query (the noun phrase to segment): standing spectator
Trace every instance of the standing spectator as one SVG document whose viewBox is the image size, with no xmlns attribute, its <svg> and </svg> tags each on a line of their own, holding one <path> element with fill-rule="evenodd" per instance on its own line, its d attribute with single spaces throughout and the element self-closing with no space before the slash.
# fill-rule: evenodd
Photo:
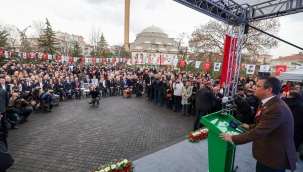
<svg viewBox="0 0 303 172">
<path fill-rule="evenodd" d="M 8 137 L 7 120 L 7 116 L 6 111 L 8 106 L 9 100 L 8 93 L 5 89 L 5 80 L 2 76 L 2 78 L 0 78 L 0 82 L 1 86 L 0 91 L 0 110 L 1 126 L 2 132 L 3 132 L 5 137 Z"/>
<path fill-rule="evenodd" d="M 182 95 L 182 91 L 184 86 L 182 82 L 181 82 L 179 77 L 178 79 L 177 77 L 176 82 L 173 83 L 173 87 L 174 93 L 173 91 L 174 97 L 174 101 L 175 107 L 173 111 L 174 112 L 181 111 L 182 106 L 181 105 Z"/>
<path fill-rule="evenodd" d="M 147 94 L 148 100 L 151 100 L 152 98 L 152 90 L 151 85 L 154 78 L 153 77 L 153 73 L 150 73 L 149 76 L 145 77 L 145 85 L 146 83 L 145 91 Z M 147 73 L 147 70 L 146 71 Z"/>
<path fill-rule="evenodd" d="M 188 81 L 187 80 L 186 85 L 187 86 L 183 87 L 182 92 L 182 102 L 181 100 L 182 108 L 182 115 L 190 116 L 189 115 L 189 110 L 191 102 L 190 100 L 192 93 L 192 86 L 190 86 L 190 81 Z"/>
<path fill-rule="evenodd" d="M 303 134 L 303 116 L 302 112 L 303 108 L 303 102 L 301 101 L 300 100 L 300 94 L 292 91 L 293 92 L 290 92 L 288 97 L 284 100 L 286 104 L 287 104 L 291 111 L 294 119 L 294 141 L 296 149 L 298 150 L 299 147 L 303 140 L 302 136 Z"/>
<path fill-rule="evenodd" d="M 14 160 L 10 154 L 9 154 L 7 150 L 8 150 L 7 142 L 6 139 L 6 135 L 0 132 L 0 172 L 4 172 L 14 164 Z M 1 114 L 0 117 L 0 121 L 2 117 L 2 116 Z"/>
<path fill-rule="evenodd" d="M 155 76 L 152 82 L 152 87 L 154 90 L 154 105 L 158 104 L 160 107 L 160 103 L 159 99 L 160 101 L 159 95 L 160 97 L 159 92 L 159 85 L 160 81 L 159 76 L 158 74 L 155 74 Z"/>
<path fill-rule="evenodd" d="M 211 101 L 213 101 L 213 105 L 212 112 L 216 112 L 222 110 L 222 105 L 221 103 L 214 100 Z M 224 97 L 222 93 L 220 93 L 220 88 L 218 87 L 214 87 L 213 90 L 214 95 L 216 98 L 220 98 L 222 99 Z"/>
<path fill-rule="evenodd" d="M 212 91 L 212 87 L 213 87 L 211 82 L 206 82 L 204 89 L 201 85 L 201 88 L 197 91 L 196 95 L 196 99 L 197 113 L 195 121 L 194 120 L 193 131 L 194 131 L 202 127 L 202 125 L 200 122 L 201 117 L 206 115 L 211 111 L 213 104 L 213 100 L 217 101 L 218 102 L 222 102 L 222 99 L 215 97 L 215 96 Z"/>
</svg>

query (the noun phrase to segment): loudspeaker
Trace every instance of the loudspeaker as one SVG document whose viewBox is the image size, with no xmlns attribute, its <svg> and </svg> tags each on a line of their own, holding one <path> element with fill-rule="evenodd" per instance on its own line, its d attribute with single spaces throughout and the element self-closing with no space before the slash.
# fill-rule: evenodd
<svg viewBox="0 0 303 172">
<path fill-rule="evenodd" d="M 268 72 L 258 72 L 259 77 L 262 76 L 270 76 L 270 73 Z"/>
<path fill-rule="evenodd" d="M 249 31 L 249 24 L 245 24 L 244 33 L 245 34 L 247 34 Z"/>
</svg>

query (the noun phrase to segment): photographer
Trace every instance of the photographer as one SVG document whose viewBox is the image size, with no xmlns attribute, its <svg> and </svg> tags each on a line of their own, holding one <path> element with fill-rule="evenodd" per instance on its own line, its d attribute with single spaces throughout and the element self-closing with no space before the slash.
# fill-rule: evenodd
<svg viewBox="0 0 303 172">
<path fill-rule="evenodd" d="M 97 102 L 97 106 L 99 106 L 99 100 L 98 96 L 100 93 L 96 86 L 94 84 L 91 88 L 90 93 L 89 91 L 89 95 L 91 95 L 91 101 L 90 99 L 89 104 L 93 104 L 94 106 L 95 102 Z"/>
<path fill-rule="evenodd" d="M 23 116 L 23 118 L 21 120 L 21 124 L 28 122 L 28 118 L 33 110 L 31 107 L 27 107 L 29 106 L 29 104 L 22 96 L 15 92 L 12 95 L 11 100 L 10 99 L 9 103 L 13 108 L 14 106 L 15 112 L 20 116 L 18 117 Z"/>
<path fill-rule="evenodd" d="M 136 93 L 136 97 L 142 97 L 143 88 L 142 84 L 139 80 L 135 83 L 134 88 L 134 89 Z"/>
<path fill-rule="evenodd" d="M 19 118 L 18 114 L 17 114 L 13 105 L 9 104 L 7 110 L 8 122 L 12 123 L 11 124 L 11 129 L 18 129 L 18 126 L 17 128 Z"/>
<path fill-rule="evenodd" d="M 54 94 L 52 89 L 50 88 L 48 88 L 43 94 L 41 98 L 41 100 L 43 105 L 43 109 L 45 112 L 48 108 L 50 113 L 51 112 L 52 112 L 53 105 L 54 99 Z"/>
</svg>

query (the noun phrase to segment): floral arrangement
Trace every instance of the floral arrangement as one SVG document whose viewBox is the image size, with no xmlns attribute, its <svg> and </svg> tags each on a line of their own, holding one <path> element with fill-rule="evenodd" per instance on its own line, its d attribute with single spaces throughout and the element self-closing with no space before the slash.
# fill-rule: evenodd
<svg viewBox="0 0 303 172">
<path fill-rule="evenodd" d="M 204 127 L 195 131 L 191 132 L 187 135 L 186 136 L 189 140 L 189 142 L 199 142 L 201 140 L 206 138 L 208 134 L 208 129 Z"/>
<path fill-rule="evenodd" d="M 130 160 L 125 159 L 121 159 L 120 161 L 113 160 L 111 163 L 107 163 L 103 165 L 99 165 L 101 166 L 95 169 L 91 171 L 93 172 L 133 172 L 133 168 L 132 163 Z"/>
</svg>

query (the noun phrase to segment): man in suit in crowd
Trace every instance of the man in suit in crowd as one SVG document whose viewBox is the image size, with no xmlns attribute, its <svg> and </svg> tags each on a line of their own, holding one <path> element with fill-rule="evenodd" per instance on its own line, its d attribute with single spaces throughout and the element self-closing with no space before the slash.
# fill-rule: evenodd
<svg viewBox="0 0 303 172">
<path fill-rule="evenodd" d="M 213 100 L 213 105 L 212 112 L 216 112 L 222 110 L 222 104 L 219 102 Z M 220 93 L 220 88 L 218 87 L 214 87 L 213 90 L 215 97 L 223 99 L 222 98 L 224 97 L 222 93 Z"/>
<path fill-rule="evenodd" d="M 0 115 L 2 118 L 0 119 L 2 131 L 4 133 L 5 137 L 8 137 L 7 120 L 7 115 L 6 111 L 8 106 L 9 98 L 8 92 L 4 89 L 5 87 L 5 80 L 2 76 L 2 78 L 0 78 L 0 86 L 1 84 L 0 91 Z"/>
<path fill-rule="evenodd" d="M 261 99 L 260 107 L 257 111 L 255 119 L 255 124 L 248 125 L 243 123 L 243 127 L 249 129 L 248 131 L 238 135 L 221 134 L 220 136 L 223 140 L 231 142 L 237 145 L 244 144 L 253 141 L 253 156 L 257 161 L 256 168 L 256 172 L 285 172 L 285 169 L 289 169 L 293 172 L 296 168 L 296 162 L 297 160 L 295 146 L 293 138 L 294 132 L 294 122 L 292 114 L 286 103 L 277 96 L 281 88 L 281 83 L 276 77 L 261 77 L 257 84 L 256 83 L 257 88 L 255 92 L 256 97 Z"/>
<path fill-rule="evenodd" d="M 213 100 L 218 102 L 218 103 L 222 102 L 222 99 L 215 96 L 212 91 L 213 86 L 211 82 L 207 82 L 204 88 L 200 88 L 197 92 L 196 95 L 196 99 L 197 113 L 196 118 L 194 122 L 193 129 L 194 131 L 202 127 L 202 125 L 200 122 L 201 117 L 206 115 L 211 111 L 213 104 Z"/>
<path fill-rule="evenodd" d="M 146 87 L 145 85 L 145 90 L 147 94 L 148 100 L 152 100 L 151 99 L 152 92 L 150 91 L 152 91 L 151 88 L 153 77 L 153 73 L 150 73 L 148 77 L 147 75 L 145 79 Z"/>
<path fill-rule="evenodd" d="M 75 94 L 75 98 L 79 100 L 81 99 L 81 84 L 78 79 L 78 77 L 76 77 L 74 82 L 71 82 L 72 86 L 73 91 L 74 89 Z"/>
</svg>

